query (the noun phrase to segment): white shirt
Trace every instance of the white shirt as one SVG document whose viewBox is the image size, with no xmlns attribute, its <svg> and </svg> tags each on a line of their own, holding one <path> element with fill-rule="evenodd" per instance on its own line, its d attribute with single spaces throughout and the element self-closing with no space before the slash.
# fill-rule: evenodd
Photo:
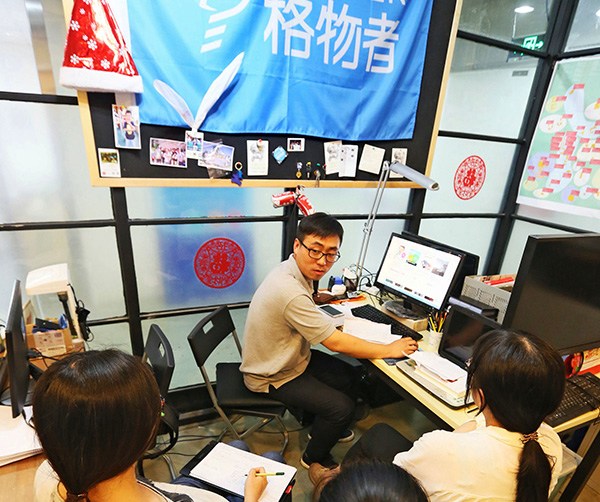
<svg viewBox="0 0 600 502">
<path fill-rule="evenodd" d="M 493 426 L 481 426 L 469 432 L 434 431 L 423 435 L 409 451 L 399 453 L 395 456 L 394 463 L 405 469 L 420 481 L 432 502 L 463 501 L 492 501 L 515 500 L 519 459 L 523 446 L 520 440 L 521 434 L 510 432 L 502 428 Z M 556 459 L 550 485 L 551 492 L 562 469 L 562 447 L 560 439 L 551 427 L 543 423 L 538 430 L 540 444 L 545 453 Z"/>
</svg>

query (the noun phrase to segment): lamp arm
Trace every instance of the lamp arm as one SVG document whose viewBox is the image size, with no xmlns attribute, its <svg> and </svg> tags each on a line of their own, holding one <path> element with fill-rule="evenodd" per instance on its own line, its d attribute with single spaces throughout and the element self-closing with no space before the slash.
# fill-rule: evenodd
<svg viewBox="0 0 600 502">
<path fill-rule="evenodd" d="M 363 229 L 363 237 L 357 261 L 357 286 L 359 285 L 363 272 L 364 264 L 372 231 L 386 185 L 390 172 L 390 165 L 388 161 L 384 161 L 376 189 L 375 197 L 367 219 L 364 224 Z"/>
</svg>

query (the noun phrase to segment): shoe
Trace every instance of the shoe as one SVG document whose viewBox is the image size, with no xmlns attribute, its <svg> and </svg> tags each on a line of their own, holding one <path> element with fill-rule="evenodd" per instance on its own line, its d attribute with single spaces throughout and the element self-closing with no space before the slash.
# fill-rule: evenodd
<svg viewBox="0 0 600 502">
<path fill-rule="evenodd" d="M 355 435 L 353 431 L 351 429 L 347 429 L 343 431 L 342 436 L 338 439 L 337 443 L 345 443 L 350 442 L 354 439 Z M 311 433 L 308 433 L 308 440 L 312 439 Z"/>
<path fill-rule="evenodd" d="M 310 465 L 308 472 L 308 476 L 311 482 L 315 487 L 322 483 L 324 484 L 339 474 L 340 470 L 339 466 L 333 469 L 328 468 L 317 462 L 315 462 Z"/>
<path fill-rule="evenodd" d="M 325 458 L 321 459 L 318 463 L 323 467 L 329 469 L 336 469 L 339 465 L 333 458 L 329 453 Z M 310 460 L 305 452 L 300 459 L 300 463 L 304 468 L 309 469 L 311 465 L 317 462 Z"/>
<path fill-rule="evenodd" d="M 370 413 L 370 405 L 363 401 L 358 401 L 355 410 L 353 419 L 353 423 L 358 422 L 368 417 Z"/>
</svg>

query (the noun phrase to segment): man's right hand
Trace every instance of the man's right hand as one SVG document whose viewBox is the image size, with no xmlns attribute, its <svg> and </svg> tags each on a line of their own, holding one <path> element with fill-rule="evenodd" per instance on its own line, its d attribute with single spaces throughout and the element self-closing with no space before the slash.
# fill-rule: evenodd
<svg viewBox="0 0 600 502">
<path fill-rule="evenodd" d="M 400 358 L 405 357 L 415 352 L 418 348 L 418 343 L 413 339 L 409 337 L 405 337 L 386 345 L 386 349 L 389 349 L 389 354 L 385 357 L 396 358 Z"/>
</svg>

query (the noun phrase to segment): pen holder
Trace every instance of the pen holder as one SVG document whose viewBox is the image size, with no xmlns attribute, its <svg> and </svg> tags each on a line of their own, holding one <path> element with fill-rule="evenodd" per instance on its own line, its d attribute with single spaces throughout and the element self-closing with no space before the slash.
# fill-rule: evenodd
<svg viewBox="0 0 600 502">
<path fill-rule="evenodd" d="M 438 352 L 439 347 L 442 335 L 442 333 L 440 332 L 435 331 L 431 330 L 428 330 L 427 342 L 429 347 L 432 352 Z"/>
</svg>

